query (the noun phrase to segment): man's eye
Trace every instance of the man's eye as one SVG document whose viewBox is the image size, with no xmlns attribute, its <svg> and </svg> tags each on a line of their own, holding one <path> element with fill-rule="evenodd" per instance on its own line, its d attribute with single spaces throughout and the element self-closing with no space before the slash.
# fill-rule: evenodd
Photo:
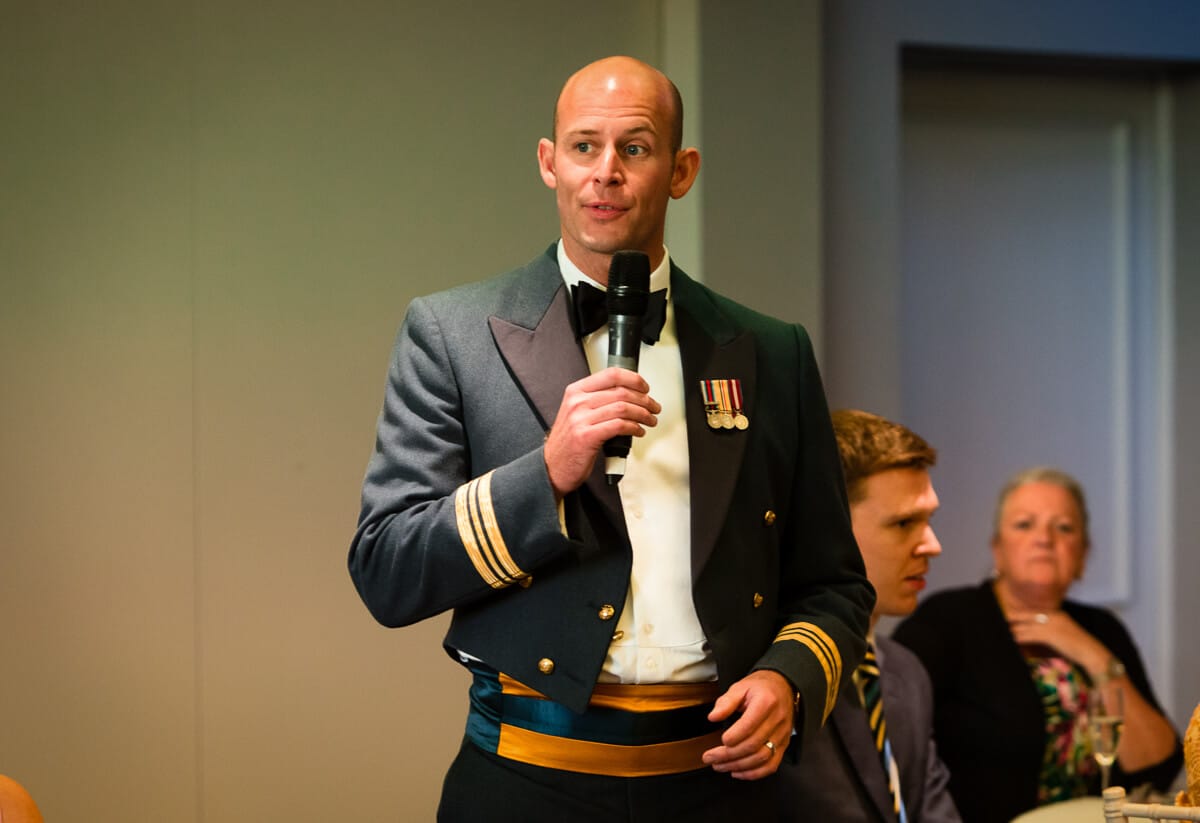
<svg viewBox="0 0 1200 823">
<path fill-rule="evenodd" d="M 638 145 L 630 145 L 625 148 L 626 155 L 635 156 L 639 156 L 645 153 L 645 148 Z"/>
<path fill-rule="evenodd" d="M 586 142 L 580 142 L 575 144 L 575 149 L 580 153 L 586 153 L 590 152 L 591 148 L 591 144 Z"/>
</svg>

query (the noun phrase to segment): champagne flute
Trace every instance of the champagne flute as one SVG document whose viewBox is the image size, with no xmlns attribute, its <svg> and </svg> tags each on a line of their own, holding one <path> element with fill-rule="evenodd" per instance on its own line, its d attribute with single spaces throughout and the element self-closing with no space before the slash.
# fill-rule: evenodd
<svg viewBox="0 0 1200 823">
<path fill-rule="evenodd" d="M 1101 768 L 1102 791 L 1108 788 L 1110 769 L 1115 760 L 1123 721 L 1123 696 L 1120 686 L 1111 683 L 1103 687 L 1091 689 L 1087 710 L 1089 735 L 1092 743 L 1092 755 Z"/>
</svg>

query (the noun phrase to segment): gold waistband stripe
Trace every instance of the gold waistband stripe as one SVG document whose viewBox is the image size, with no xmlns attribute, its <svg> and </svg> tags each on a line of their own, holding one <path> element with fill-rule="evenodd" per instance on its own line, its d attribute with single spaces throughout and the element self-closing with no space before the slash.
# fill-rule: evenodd
<svg viewBox="0 0 1200 823">
<path fill-rule="evenodd" d="M 589 701 L 590 706 L 618 709 L 638 713 L 670 710 L 714 703 L 723 691 L 717 682 L 636 685 L 618 684 L 597 684 Z M 498 676 L 504 695 L 545 699 L 541 693 L 502 673 Z"/>
<path fill-rule="evenodd" d="M 530 764 L 567 771 L 623 777 L 639 777 L 682 773 L 708 767 L 701 761 L 704 752 L 721 744 L 721 733 L 716 731 L 704 736 L 672 742 L 639 746 L 622 746 L 553 736 L 502 724 L 497 752 L 500 756 Z"/>
</svg>

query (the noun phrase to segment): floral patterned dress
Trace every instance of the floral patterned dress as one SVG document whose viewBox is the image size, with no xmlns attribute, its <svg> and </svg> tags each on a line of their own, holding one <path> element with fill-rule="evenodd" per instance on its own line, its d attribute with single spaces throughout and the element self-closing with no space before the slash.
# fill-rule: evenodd
<svg viewBox="0 0 1200 823">
<path fill-rule="evenodd" d="M 1026 651 L 1026 657 L 1035 685 L 1042 700 L 1045 723 L 1046 743 L 1039 780 L 1038 801 L 1040 806 L 1094 793 L 1100 769 L 1092 756 L 1091 744 L 1087 728 L 1087 707 L 1090 694 L 1090 681 L 1082 669 L 1063 657 L 1051 654 L 1043 655 Z"/>
</svg>

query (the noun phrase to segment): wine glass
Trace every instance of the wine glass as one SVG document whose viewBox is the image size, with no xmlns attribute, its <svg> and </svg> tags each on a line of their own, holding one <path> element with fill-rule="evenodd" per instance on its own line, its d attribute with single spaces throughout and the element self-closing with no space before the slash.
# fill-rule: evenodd
<svg viewBox="0 0 1200 823">
<path fill-rule="evenodd" d="M 1087 710 L 1088 728 L 1092 746 L 1092 753 L 1101 770 L 1102 791 L 1108 788 L 1110 768 L 1115 761 L 1123 720 L 1123 695 L 1120 687 L 1114 684 L 1110 684 L 1104 687 L 1091 689 Z"/>
</svg>

